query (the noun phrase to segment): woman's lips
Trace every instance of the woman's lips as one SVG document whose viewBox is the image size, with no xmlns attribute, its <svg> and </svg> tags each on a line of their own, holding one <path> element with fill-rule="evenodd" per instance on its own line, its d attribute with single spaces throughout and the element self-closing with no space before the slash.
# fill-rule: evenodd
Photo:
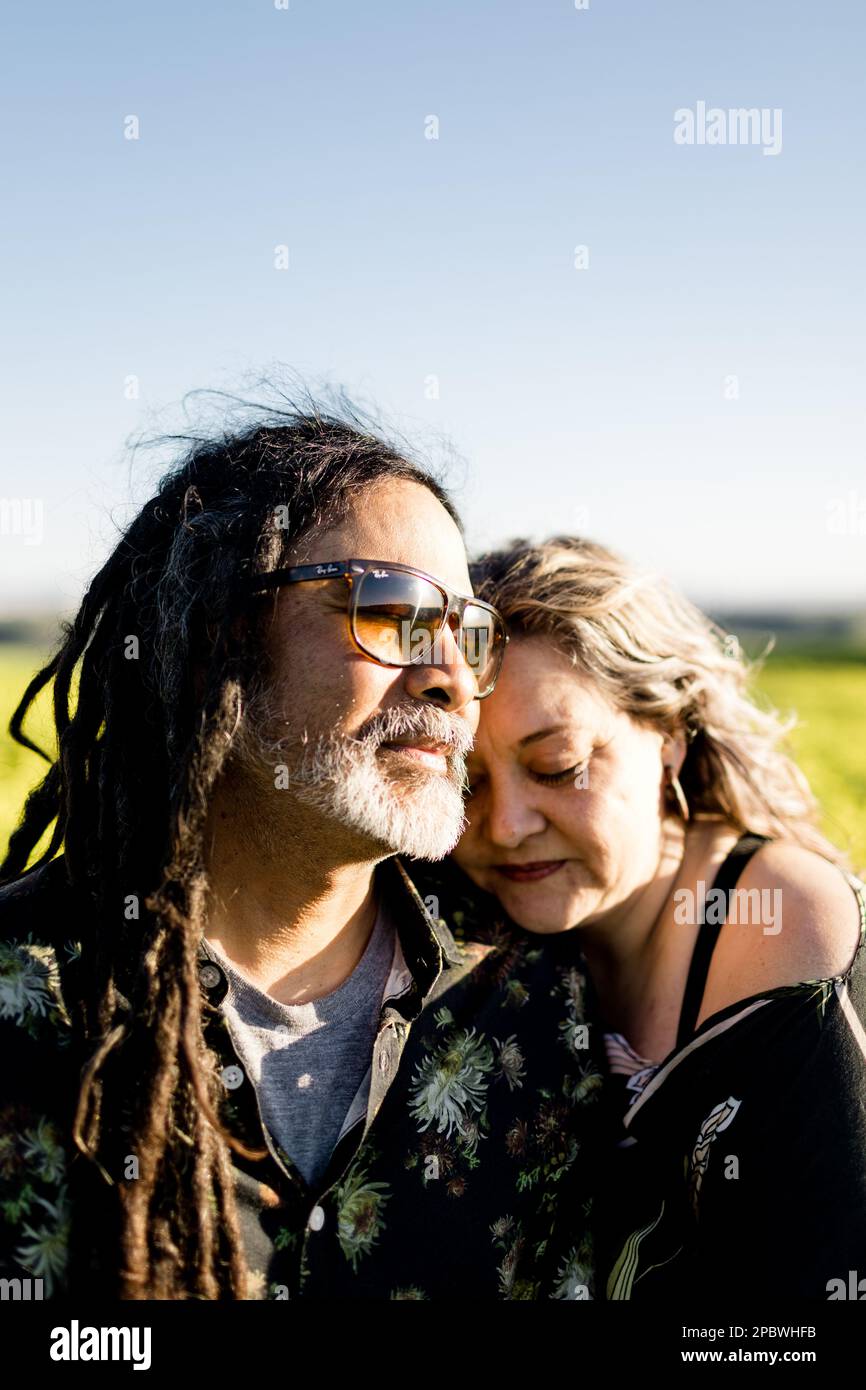
<svg viewBox="0 0 866 1390">
<path fill-rule="evenodd" d="M 517 882 L 530 882 L 539 880 L 553 874 L 565 864 L 565 859 L 547 861 L 540 861 L 519 865 L 494 865 L 495 871 L 510 881 Z"/>
</svg>

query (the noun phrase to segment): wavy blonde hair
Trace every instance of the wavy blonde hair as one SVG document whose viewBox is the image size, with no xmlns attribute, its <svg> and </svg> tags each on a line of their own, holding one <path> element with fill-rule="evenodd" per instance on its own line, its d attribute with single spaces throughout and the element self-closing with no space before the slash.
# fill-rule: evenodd
<svg viewBox="0 0 866 1390">
<path fill-rule="evenodd" d="M 823 835 L 818 825 L 819 807 L 801 770 L 781 746 L 796 721 L 757 706 L 748 688 L 759 661 L 746 661 L 737 641 L 655 574 L 642 573 L 603 545 L 571 536 L 557 536 L 537 545 L 520 539 L 475 561 L 471 569 L 476 594 L 501 610 L 512 636 L 546 637 L 601 689 L 616 707 L 668 734 L 684 733 L 689 742 L 679 779 L 691 812 L 721 816 L 739 829 L 797 842 L 850 872 L 849 858 Z"/>
</svg>

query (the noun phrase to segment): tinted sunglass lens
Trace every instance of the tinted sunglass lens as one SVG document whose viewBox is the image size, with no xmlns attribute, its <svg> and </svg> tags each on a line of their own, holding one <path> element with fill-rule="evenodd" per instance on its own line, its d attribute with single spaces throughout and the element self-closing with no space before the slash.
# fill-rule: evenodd
<svg viewBox="0 0 866 1390">
<path fill-rule="evenodd" d="M 499 672 L 504 644 L 504 631 L 498 618 L 489 610 L 473 605 L 467 605 L 464 614 L 462 640 L 463 656 L 476 678 L 479 696 L 484 696 L 492 690 Z"/>
<path fill-rule="evenodd" d="M 356 641 L 366 653 L 387 664 L 398 666 L 414 664 L 429 658 L 444 615 L 445 600 L 439 590 L 427 580 L 401 571 L 377 568 L 367 571 L 359 580 L 354 624 Z"/>
</svg>

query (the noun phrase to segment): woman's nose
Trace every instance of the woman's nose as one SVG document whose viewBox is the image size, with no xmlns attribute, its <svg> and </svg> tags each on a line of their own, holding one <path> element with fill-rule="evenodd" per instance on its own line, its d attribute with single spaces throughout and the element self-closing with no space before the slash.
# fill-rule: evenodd
<svg viewBox="0 0 866 1390">
<path fill-rule="evenodd" d="M 517 848 L 524 840 L 544 830 L 547 824 L 545 816 L 530 803 L 505 790 L 489 794 L 485 827 L 487 836 L 491 843 L 499 847 L 509 849 Z"/>
</svg>

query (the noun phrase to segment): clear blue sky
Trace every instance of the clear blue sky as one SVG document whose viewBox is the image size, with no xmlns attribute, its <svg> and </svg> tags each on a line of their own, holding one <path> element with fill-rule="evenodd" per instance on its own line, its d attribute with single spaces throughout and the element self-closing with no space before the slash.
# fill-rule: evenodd
<svg viewBox="0 0 866 1390">
<path fill-rule="evenodd" d="M 454 474 L 472 545 L 558 530 L 583 530 L 668 573 L 700 601 L 717 604 L 864 603 L 866 536 L 864 182 L 863 6 L 853 0 L 730 0 L 595 0 L 582 12 L 569 0 L 291 0 L 287 12 L 267 0 L 149 0 L 145 5 L 50 1 L 6 15 L 0 117 L 5 214 L 0 229 L 4 311 L 1 497 L 43 499 L 42 543 L 0 534 L 0 606 L 74 604 L 124 521 L 154 483 L 153 461 L 123 452 L 130 434 L 177 422 L 176 404 L 190 388 L 235 387 L 277 361 L 375 401 L 410 434 L 449 437 L 467 463 Z M 675 109 L 707 106 L 782 109 L 783 149 L 774 157 L 755 146 L 678 146 L 673 139 Z M 289 245 L 289 270 L 274 269 L 274 246 Z M 589 268 L 574 269 L 574 246 L 589 247 Z M 126 116 L 139 118 L 140 139 L 124 139 Z M 425 139 L 425 118 L 439 118 L 439 140 Z M 834 532 L 830 518 L 844 502 L 849 521 Z M 140 379 L 139 400 L 123 396 L 128 376 Z M 734 375 L 740 398 L 724 397 Z M 435 375 L 439 399 L 424 395 Z"/>
</svg>

